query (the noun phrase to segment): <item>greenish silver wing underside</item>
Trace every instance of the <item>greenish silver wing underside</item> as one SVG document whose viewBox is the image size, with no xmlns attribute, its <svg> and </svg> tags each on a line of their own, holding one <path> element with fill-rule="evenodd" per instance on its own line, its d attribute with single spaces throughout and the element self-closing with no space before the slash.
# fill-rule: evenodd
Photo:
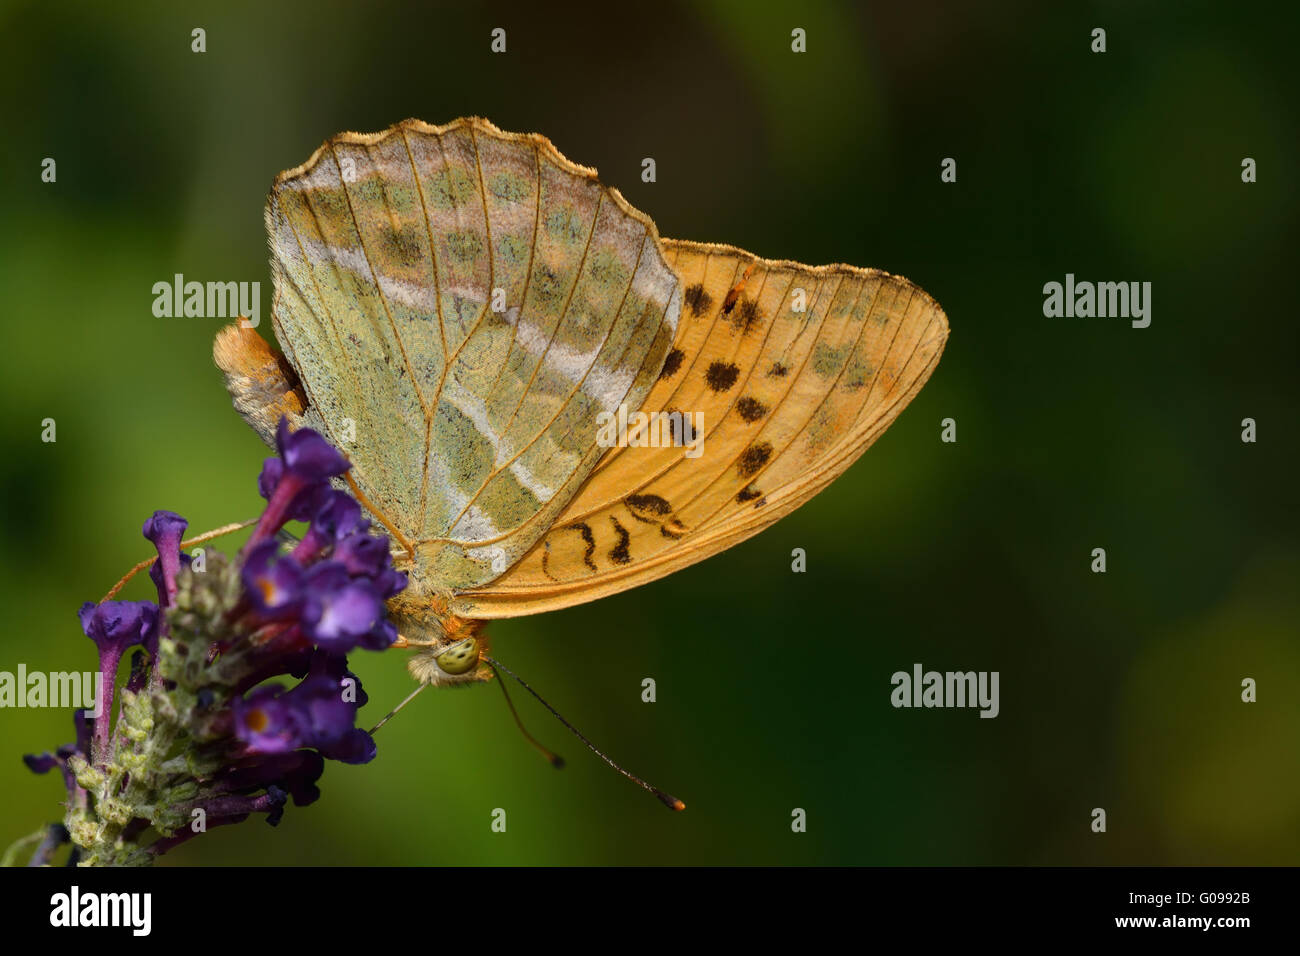
<svg viewBox="0 0 1300 956">
<path fill-rule="evenodd" d="M 350 456 L 359 488 L 388 521 L 416 545 L 421 575 L 450 590 L 480 586 L 504 572 L 537 541 L 585 480 L 604 450 L 595 443 L 599 413 L 640 408 L 674 340 L 682 298 L 676 277 L 663 258 L 653 223 L 596 180 L 593 172 L 569 163 L 542 137 L 506 134 L 482 120 L 461 120 L 441 128 L 410 121 L 375 136 L 348 134 L 326 143 L 308 163 L 279 177 L 266 207 L 275 289 L 273 323 L 280 345 L 301 379 L 310 406 L 307 418 Z"/>
</svg>

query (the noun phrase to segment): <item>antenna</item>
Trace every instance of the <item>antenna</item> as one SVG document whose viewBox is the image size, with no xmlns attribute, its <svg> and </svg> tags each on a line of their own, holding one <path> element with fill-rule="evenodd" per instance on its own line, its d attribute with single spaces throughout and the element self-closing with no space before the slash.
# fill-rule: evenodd
<svg viewBox="0 0 1300 956">
<path fill-rule="evenodd" d="M 496 672 L 498 683 L 502 690 L 509 708 L 520 731 L 529 742 L 557 769 L 562 769 L 564 765 L 564 759 L 547 748 L 534 738 L 524 726 L 521 718 L 511 699 L 505 684 L 500 677 L 500 673 Z M 412 700 L 428 685 L 422 683 L 408 695 L 370 730 L 371 736 Z"/>
<path fill-rule="evenodd" d="M 568 729 L 576 736 L 594 753 L 613 769 L 652 794 L 666 806 L 675 811 L 685 810 L 685 803 L 626 770 L 597 748 L 524 680 L 503 664 L 483 654 L 482 659 L 495 670 L 504 671 L 540 702 Z"/>
<path fill-rule="evenodd" d="M 564 759 L 547 748 L 534 738 L 526 729 L 516 709 L 494 661 L 487 659 L 487 663 L 493 668 L 509 708 L 521 733 L 556 769 L 562 769 L 564 765 Z"/>
</svg>

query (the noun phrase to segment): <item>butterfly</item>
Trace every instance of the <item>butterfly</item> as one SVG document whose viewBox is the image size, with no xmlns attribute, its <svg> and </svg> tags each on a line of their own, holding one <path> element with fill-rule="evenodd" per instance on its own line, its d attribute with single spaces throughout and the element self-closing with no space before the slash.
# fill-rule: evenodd
<svg viewBox="0 0 1300 956">
<path fill-rule="evenodd" d="M 377 134 L 344 133 L 325 142 L 306 163 L 277 176 L 265 209 L 274 284 L 272 325 L 282 353 L 239 323 L 219 332 L 213 351 L 237 410 L 270 445 L 280 416 L 328 436 L 351 459 L 350 490 L 396 540 L 394 560 L 410 583 L 389 605 L 403 645 L 417 648 L 408 668 L 421 684 L 446 686 L 489 678 L 483 622 L 564 608 L 648 583 L 743 541 L 797 508 L 847 469 L 895 419 L 933 372 L 948 336 L 947 316 L 933 299 L 909 280 L 873 269 L 767 260 L 731 246 L 661 239 L 653 221 L 538 134 L 509 134 L 478 117 L 436 126 L 410 119 Z M 630 423 L 612 444 L 599 436 L 613 420 Z"/>
</svg>

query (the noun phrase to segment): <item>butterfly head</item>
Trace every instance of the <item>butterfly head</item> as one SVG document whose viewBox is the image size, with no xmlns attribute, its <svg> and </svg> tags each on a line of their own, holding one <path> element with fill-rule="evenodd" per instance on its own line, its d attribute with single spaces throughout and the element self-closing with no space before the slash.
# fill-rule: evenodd
<svg viewBox="0 0 1300 956">
<path fill-rule="evenodd" d="M 491 680 L 491 670 L 482 658 L 486 650 L 485 642 L 479 637 L 470 636 L 448 643 L 433 644 L 420 647 L 408 662 L 408 670 L 417 681 L 438 687 L 461 685 Z"/>
<path fill-rule="evenodd" d="M 408 663 L 408 670 L 417 681 L 436 686 L 446 686 L 491 680 L 491 670 L 485 660 L 488 649 L 487 635 L 482 631 L 482 622 L 463 619 L 443 612 L 435 596 L 415 613 L 402 613 L 413 609 L 399 606 L 390 606 L 404 643 L 417 649 Z"/>
<path fill-rule="evenodd" d="M 469 637 L 452 644 L 436 654 L 434 662 L 442 672 L 450 676 L 462 676 L 474 670 L 479 664 L 481 652 L 479 642 L 475 637 Z"/>
</svg>

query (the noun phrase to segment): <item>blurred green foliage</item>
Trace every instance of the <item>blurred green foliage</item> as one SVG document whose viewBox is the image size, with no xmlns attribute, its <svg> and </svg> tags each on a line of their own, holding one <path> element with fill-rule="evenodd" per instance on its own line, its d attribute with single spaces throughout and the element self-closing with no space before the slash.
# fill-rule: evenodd
<svg viewBox="0 0 1300 956">
<path fill-rule="evenodd" d="M 149 551 L 137 529 L 156 507 L 183 512 L 197 531 L 256 514 L 260 444 L 233 412 L 209 356 L 217 320 L 153 317 L 151 285 L 172 277 L 260 282 L 270 307 L 261 207 L 271 179 L 341 129 L 374 131 L 410 115 L 436 122 L 478 113 L 511 130 L 539 131 L 655 217 L 664 236 L 729 242 L 768 256 L 878 266 L 916 279 L 947 308 L 953 334 L 933 381 L 860 463 L 815 501 L 752 541 L 668 580 L 581 608 L 492 626 L 494 649 L 601 746 L 690 805 L 673 816 L 593 760 L 530 700 L 522 705 L 535 732 L 570 758 L 556 774 L 519 737 L 495 687 L 423 696 L 382 732 L 372 766 L 327 768 L 318 805 L 290 810 L 276 833 L 257 821 L 214 832 L 176 852 L 168 864 L 843 863 L 1296 863 L 1300 849 L 1300 732 L 1295 465 L 1297 323 L 1288 302 L 1296 251 L 1294 5 L 1100 4 L 776 4 L 549 5 L 317 3 L 1 3 L 0 288 L 5 289 L 0 414 L 0 669 L 83 669 L 91 658 L 74 613 Z M 66 712 L 8 710 L 2 720 L 0 845 L 59 815 L 60 783 L 28 774 L 18 757 L 68 740 Z M 889 676 L 912 666 L 1001 671 L 1001 716 L 981 721 L 973 711 L 891 709 Z M 1109 319 L 1044 319 L 1041 286 L 1064 277 L 1153 282 L 1153 325 L 1144 331 Z M 377 717 L 409 690 L 400 653 L 353 656 Z M 782 649 L 815 641 L 816 663 L 791 670 Z M 940 159 L 958 159 L 958 183 L 940 184 Z M 957 419 L 959 443 L 939 443 L 939 421 Z M 1259 703 L 1240 704 L 1240 680 L 1258 680 Z M 1108 833 L 1089 832 L 1091 808 L 1108 809 Z M 1108 53 L 1088 52 L 1093 27 L 1108 29 Z M 494 26 L 508 29 L 508 53 L 488 52 Z M 1258 160 L 1259 183 L 1240 182 L 1242 157 Z M 1243 417 L 1258 420 L 1258 444 L 1238 440 Z M 808 53 L 790 53 L 792 27 L 808 30 Z M 791 548 L 807 549 L 808 573 L 790 573 Z M 1110 556 L 1105 576 L 1087 570 L 1096 546 Z M 643 156 L 657 158 L 658 182 L 639 181 Z M 792 808 L 808 811 L 808 833 L 790 833 Z M 40 182 L 42 158 L 57 159 L 57 184 Z M 640 702 L 645 676 L 658 681 L 658 703 Z M 207 30 L 207 53 L 190 52 L 192 28 Z M 508 810 L 506 835 L 488 827 L 495 807 Z M 57 444 L 39 441 L 44 418 L 57 420 Z"/>
</svg>

